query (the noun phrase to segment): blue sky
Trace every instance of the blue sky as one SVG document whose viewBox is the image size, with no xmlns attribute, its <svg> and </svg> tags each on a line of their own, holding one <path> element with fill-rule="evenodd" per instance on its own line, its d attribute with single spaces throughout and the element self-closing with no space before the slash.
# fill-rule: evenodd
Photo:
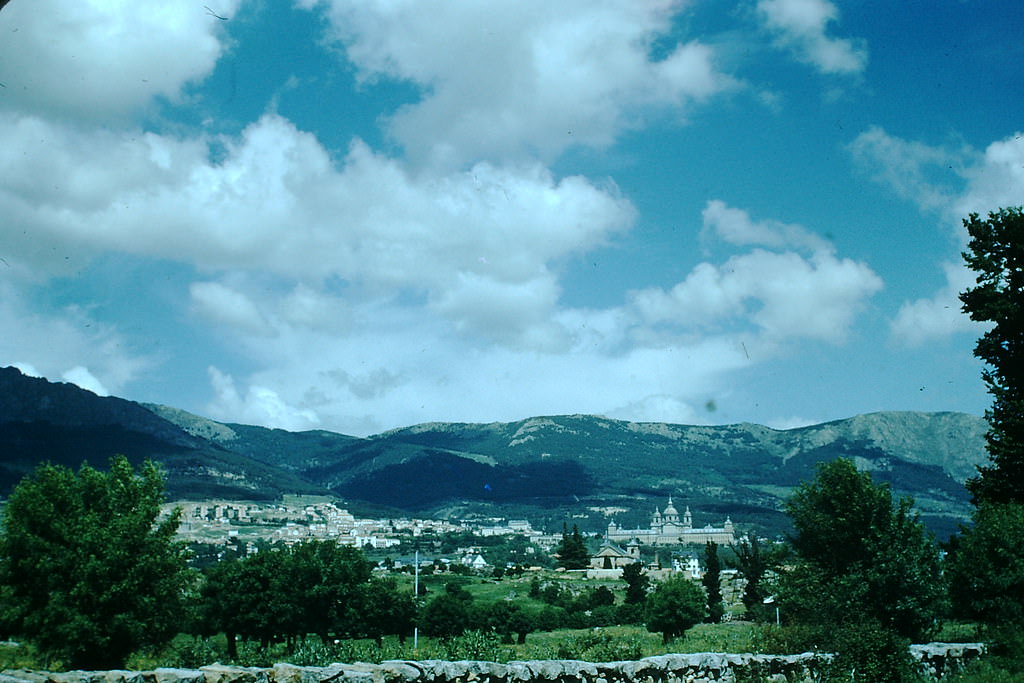
<svg viewBox="0 0 1024 683">
<path fill-rule="evenodd" d="M 343 0 L 164 2 L 10 1 L 0 18 L 0 364 L 126 398 L 169 404 L 218 419 L 295 429 L 321 428 L 362 435 L 425 421 L 504 421 L 545 414 L 590 413 L 628 420 L 796 426 L 880 410 L 983 411 L 989 402 L 971 352 L 980 330 L 960 313 L 956 293 L 972 282 L 961 261 L 964 215 L 1024 203 L 1024 7 L 1016 0 L 883 3 L 841 0 L 469 2 Z"/>
</svg>

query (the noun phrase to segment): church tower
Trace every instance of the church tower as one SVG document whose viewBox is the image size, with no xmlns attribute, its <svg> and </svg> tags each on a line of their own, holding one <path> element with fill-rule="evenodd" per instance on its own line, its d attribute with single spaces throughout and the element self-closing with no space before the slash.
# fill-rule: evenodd
<svg viewBox="0 0 1024 683">
<path fill-rule="evenodd" d="M 688 506 L 685 509 L 683 520 L 683 527 L 686 529 L 692 529 L 692 517 L 691 512 Z"/>
</svg>

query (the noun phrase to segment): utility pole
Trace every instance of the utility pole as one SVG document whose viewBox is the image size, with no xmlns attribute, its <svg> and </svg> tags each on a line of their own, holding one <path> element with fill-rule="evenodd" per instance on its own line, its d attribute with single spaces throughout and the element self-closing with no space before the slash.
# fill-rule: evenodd
<svg viewBox="0 0 1024 683">
<path fill-rule="evenodd" d="M 414 585 L 414 599 L 418 606 L 419 598 L 419 570 L 420 568 L 418 548 L 415 552 Z M 418 650 L 418 623 L 414 625 L 414 652 Z"/>
</svg>

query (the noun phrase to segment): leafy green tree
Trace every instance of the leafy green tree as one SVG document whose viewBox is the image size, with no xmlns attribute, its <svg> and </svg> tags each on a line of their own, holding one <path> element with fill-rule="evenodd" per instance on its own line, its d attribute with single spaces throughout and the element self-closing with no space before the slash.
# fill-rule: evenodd
<svg viewBox="0 0 1024 683">
<path fill-rule="evenodd" d="M 237 637 L 258 640 L 264 649 L 290 632 L 299 619 L 290 594 L 293 587 L 289 585 L 285 550 L 265 550 L 249 557 L 226 559 L 209 568 L 201 592 L 203 617 L 201 631 L 208 636 L 222 631 L 227 636 L 227 655 L 235 660 L 238 656 L 236 641 Z"/>
<path fill-rule="evenodd" d="M 563 525 L 562 539 L 556 551 L 559 566 L 568 569 L 584 569 L 589 566 L 590 554 L 579 530 L 577 525 L 573 525 L 572 532 L 568 531 L 567 526 Z"/>
<path fill-rule="evenodd" d="M 294 546 L 285 553 L 285 598 L 294 608 L 293 613 L 294 621 L 287 624 L 289 636 L 302 636 L 308 633 L 317 633 L 326 644 L 332 634 L 349 635 L 361 631 L 364 612 L 360 609 L 362 593 L 371 578 L 371 566 L 362 551 L 329 541 L 312 540 Z"/>
<path fill-rule="evenodd" d="M 4 621 L 12 632 L 33 642 L 46 656 L 57 658 L 70 667 L 96 669 L 119 667 L 134 649 L 162 646 L 176 633 L 181 622 L 182 603 L 189 580 L 184 545 L 173 540 L 179 523 L 180 510 L 160 521 L 159 516 L 164 490 L 163 477 L 156 465 L 146 461 L 137 473 L 123 455 L 111 458 L 108 473 L 83 465 L 77 473 L 62 466 L 42 465 L 12 491 L 3 519 L 0 540 L 0 582 L 5 588 Z"/>
<path fill-rule="evenodd" d="M 511 632 L 517 634 L 516 642 L 521 645 L 526 643 L 526 639 L 528 634 L 536 629 L 536 615 L 521 609 L 517 609 L 509 617 L 507 626 Z"/>
<path fill-rule="evenodd" d="M 604 606 L 610 606 L 615 604 L 615 595 L 608 587 L 603 585 L 595 588 L 586 596 L 587 608 L 591 609 Z"/>
<path fill-rule="evenodd" d="M 974 517 L 974 525 L 963 532 L 957 539 L 948 563 L 953 606 L 958 616 L 979 621 L 996 630 L 1019 629 L 1024 623 L 1024 511 L 1024 505 L 1012 504 L 987 504 L 978 509 Z"/>
<path fill-rule="evenodd" d="M 360 587 L 359 596 L 357 601 L 359 616 L 357 625 L 353 625 L 353 630 L 358 629 L 362 635 L 373 638 L 379 647 L 383 644 L 383 635 L 397 635 L 402 643 L 413 629 L 416 613 L 416 605 L 411 592 L 399 590 L 394 579 L 374 578 Z"/>
<path fill-rule="evenodd" d="M 519 606 L 507 600 L 498 600 L 485 605 L 476 610 L 472 617 L 472 621 L 475 627 L 484 629 L 497 634 L 501 637 L 503 642 L 512 643 L 512 635 L 521 624 L 515 617 L 522 610 Z"/>
<path fill-rule="evenodd" d="M 647 592 L 649 584 L 649 577 L 644 573 L 642 564 L 639 562 L 634 562 L 624 566 L 622 572 L 622 577 L 626 584 L 625 597 L 624 602 L 629 605 L 638 605 L 644 603 L 647 597 Z"/>
<path fill-rule="evenodd" d="M 875 485 L 869 473 L 859 473 L 851 460 L 841 459 L 819 465 L 815 480 L 801 484 L 786 505 L 797 534 L 790 540 L 797 555 L 796 566 L 781 579 L 782 614 L 799 623 L 832 624 L 853 621 L 876 621 L 882 628 L 904 638 L 919 640 L 928 637 L 937 625 L 937 618 L 943 607 L 944 591 L 937 546 L 912 510 L 912 500 L 906 497 L 895 503 L 888 485 Z"/>
<path fill-rule="evenodd" d="M 706 593 L 707 615 L 705 620 L 709 623 L 716 623 L 720 622 L 725 612 L 720 585 L 720 563 L 717 546 L 714 542 L 708 541 L 705 546 L 704 556 L 705 572 L 701 580 Z"/>
<path fill-rule="evenodd" d="M 421 618 L 421 624 L 425 635 L 437 637 L 449 637 L 461 635 L 471 624 L 471 618 L 470 601 L 461 598 L 451 592 L 446 592 L 438 595 L 428 602 L 423 611 Z"/>
<path fill-rule="evenodd" d="M 968 486 L 976 502 L 1024 503 L 1024 213 L 1020 206 L 992 212 L 983 220 L 974 212 L 963 222 L 971 238 L 963 255 L 966 263 L 977 274 L 976 285 L 961 293 L 962 309 L 972 320 L 993 324 L 977 342 L 974 355 L 986 363 L 982 376 L 993 399 L 991 408 L 985 413 L 990 427 L 986 436 L 991 465 L 979 467 L 979 476 L 969 481 Z"/>
<path fill-rule="evenodd" d="M 645 608 L 645 620 L 647 629 L 652 632 L 661 632 L 665 644 L 682 635 L 690 628 L 703 620 L 706 616 L 705 597 L 704 593 L 696 583 L 680 575 L 674 575 L 657 585 L 652 593 L 648 596 Z"/>
</svg>

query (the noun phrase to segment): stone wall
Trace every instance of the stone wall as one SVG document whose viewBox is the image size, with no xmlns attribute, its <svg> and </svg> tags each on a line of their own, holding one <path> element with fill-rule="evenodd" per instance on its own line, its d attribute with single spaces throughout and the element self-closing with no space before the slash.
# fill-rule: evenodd
<svg viewBox="0 0 1024 683">
<path fill-rule="evenodd" d="M 51 673 L 9 669 L 0 673 L 0 683 L 734 683 L 738 681 L 761 681 L 765 683 L 810 683 L 817 680 L 822 665 L 828 656 L 809 653 L 788 656 L 766 655 L 699 653 L 663 655 L 635 661 L 601 663 L 555 660 L 510 662 L 506 664 L 466 661 L 387 661 L 380 664 L 335 664 L 324 667 L 302 667 L 281 663 L 269 668 L 232 667 L 216 664 L 198 669 L 159 669 L 141 672 L 125 671 Z M 938 680 L 984 652 L 982 644 L 933 644 L 913 646 L 912 652 L 925 671 Z"/>
</svg>

